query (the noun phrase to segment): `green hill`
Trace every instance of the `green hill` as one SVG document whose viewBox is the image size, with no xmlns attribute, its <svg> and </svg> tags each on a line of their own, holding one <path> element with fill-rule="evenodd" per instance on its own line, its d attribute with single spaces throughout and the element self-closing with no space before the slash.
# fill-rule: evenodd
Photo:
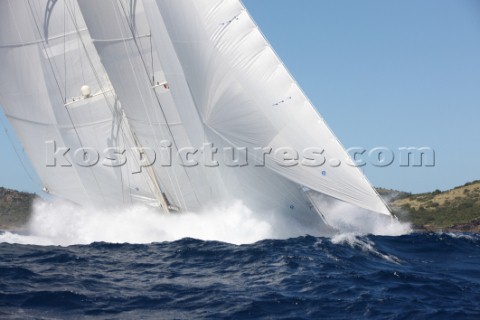
<svg viewBox="0 0 480 320">
<path fill-rule="evenodd" d="M 480 232 L 480 181 L 474 181 L 448 191 L 442 192 L 439 190 L 429 193 L 417 194 L 410 194 L 402 193 L 399 197 L 392 199 L 389 203 L 392 209 L 401 220 L 409 221 L 418 229 L 422 229 L 434 231 L 444 230 L 445 231 L 463 231 Z"/>
</svg>

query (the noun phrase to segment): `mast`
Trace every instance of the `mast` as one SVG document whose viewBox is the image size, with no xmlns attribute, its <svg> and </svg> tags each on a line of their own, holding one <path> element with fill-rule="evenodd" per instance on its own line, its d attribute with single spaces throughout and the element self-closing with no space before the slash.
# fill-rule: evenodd
<svg viewBox="0 0 480 320">
<path fill-rule="evenodd" d="M 149 180 L 153 188 L 154 194 L 160 205 L 165 213 L 170 213 L 171 206 L 168 203 L 163 192 L 162 191 L 158 180 L 154 171 L 151 166 L 146 166 L 148 167 L 143 167 L 142 171 L 146 170 L 147 174 L 150 179 Z M 133 137 L 135 145 L 139 153 L 143 153 L 143 157 L 147 157 L 148 163 L 152 163 L 150 158 L 148 160 L 148 154 L 144 153 L 144 149 L 142 147 L 135 134 L 132 132 Z"/>
</svg>

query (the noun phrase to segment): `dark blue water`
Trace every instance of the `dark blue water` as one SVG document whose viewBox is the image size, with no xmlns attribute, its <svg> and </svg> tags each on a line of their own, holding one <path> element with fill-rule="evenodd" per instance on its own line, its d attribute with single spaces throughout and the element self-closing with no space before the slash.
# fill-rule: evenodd
<svg viewBox="0 0 480 320">
<path fill-rule="evenodd" d="M 480 235 L 456 236 L 441 234 L 413 234 L 399 237 L 349 237 L 334 241 L 322 238 L 306 237 L 288 240 L 269 240 L 250 245 L 238 246 L 215 242 L 206 242 L 188 239 L 175 242 L 148 245 L 108 244 L 99 243 L 85 246 L 59 247 L 46 247 L 0 244 L 0 319 L 36 319 L 79 318 L 118 319 L 169 319 L 226 318 L 230 319 L 273 318 L 283 319 L 304 318 L 359 319 L 363 318 L 390 319 L 452 319 L 457 318 L 480 319 Z"/>
</svg>

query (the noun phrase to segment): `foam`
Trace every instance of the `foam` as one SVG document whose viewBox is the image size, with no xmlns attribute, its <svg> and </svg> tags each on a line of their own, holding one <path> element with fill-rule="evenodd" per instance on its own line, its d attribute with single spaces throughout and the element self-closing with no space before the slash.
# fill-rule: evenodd
<svg viewBox="0 0 480 320">
<path fill-rule="evenodd" d="M 159 214 L 157 210 L 141 206 L 127 207 L 115 209 L 101 209 L 81 207 L 66 202 L 37 200 L 34 204 L 31 219 L 23 229 L 15 232 L 8 231 L 0 235 L 0 242 L 39 245 L 45 246 L 50 245 L 66 246 L 88 244 L 96 242 L 144 244 L 158 242 L 172 241 L 188 238 L 225 242 L 235 244 L 248 244 L 267 239 L 284 239 L 306 235 L 323 236 L 313 225 L 301 225 L 290 217 L 270 212 L 253 212 L 239 201 L 221 205 L 204 212 L 173 214 Z M 336 206 L 328 214 L 327 221 L 338 230 L 339 234 L 357 234 L 400 235 L 409 232 L 409 226 L 386 217 L 381 217 L 374 214 L 351 211 L 350 207 Z"/>
</svg>

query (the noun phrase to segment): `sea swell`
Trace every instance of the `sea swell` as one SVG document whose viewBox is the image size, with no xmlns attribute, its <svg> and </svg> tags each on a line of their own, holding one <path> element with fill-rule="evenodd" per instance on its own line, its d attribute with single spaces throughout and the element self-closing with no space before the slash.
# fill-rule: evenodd
<svg viewBox="0 0 480 320">
<path fill-rule="evenodd" d="M 455 317 L 476 319 L 480 314 L 478 303 L 480 296 L 480 239 L 479 235 L 412 234 L 396 237 L 372 236 L 348 236 L 332 239 L 307 236 L 283 240 L 266 240 L 246 245 L 188 239 L 154 244 L 118 244 L 96 243 L 88 245 L 64 247 L 0 244 L 0 317 L 25 319 L 83 318 L 142 318 L 146 319 L 167 318 L 284 318 L 379 318 L 405 319 L 430 317 L 450 319 Z"/>
</svg>

